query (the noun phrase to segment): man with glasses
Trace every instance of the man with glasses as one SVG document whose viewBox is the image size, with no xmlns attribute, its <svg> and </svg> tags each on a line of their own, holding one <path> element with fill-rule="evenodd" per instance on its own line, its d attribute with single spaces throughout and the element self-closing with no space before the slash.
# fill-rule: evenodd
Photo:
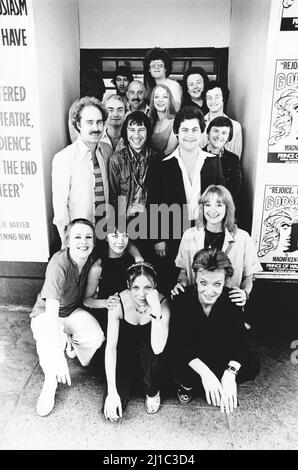
<svg viewBox="0 0 298 470">
<path fill-rule="evenodd" d="M 172 68 L 172 62 L 170 57 L 167 51 L 158 47 L 156 47 L 148 52 L 144 60 L 144 72 L 148 82 L 149 88 L 152 90 L 157 85 L 162 84 L 167 86 L 171 91 L 174 99 L 176 111 L 179 111 L 181 105 L 181 101 L 182 93 L 181 87 L 177 81 L 168 78 L 171 72 Z"/>
</svg>

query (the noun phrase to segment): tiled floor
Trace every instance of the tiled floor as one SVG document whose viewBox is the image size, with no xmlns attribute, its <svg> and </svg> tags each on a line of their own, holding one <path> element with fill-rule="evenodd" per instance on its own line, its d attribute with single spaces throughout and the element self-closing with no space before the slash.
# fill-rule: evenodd
<svg viewBox="0 0 298 470">
<path fill-rule="evenodd" d="M 298 449 L 298 365 L 291 362 L 290 357 L 292 352 L 289 341 L 282 344 L 258 345 L 262 363 L 262 370 L 255 382 L 245 384 L 239 387 L 239 408 L 228 417 L 199 398 L 186 405 L 181 405 L 174 399 L 165 399 L 158 415 L 150 416 L 145 413 L 142 399 L 137 397 L 131 401 L 121 422 L 116 424 L 106 422 L 101 412 L 103 385 L 98 378 L 92 376 L 78 364 L 76 359 L 69 360 L 72 382 L 71 386 L 59 386 L 54 410 L 46 419 L 36 416 L 35 405 L 42 385 L 43 375 L 38 363 L 34 342 L 29 325 L 28 312 L 17 308 L 0 308 L 0 449 L 16 449 L 21 450 L 34 449 L 53 450 L 65 449 L 124 450 L 135 449 L 158 450 L 265 449 Z"/>
</svg>

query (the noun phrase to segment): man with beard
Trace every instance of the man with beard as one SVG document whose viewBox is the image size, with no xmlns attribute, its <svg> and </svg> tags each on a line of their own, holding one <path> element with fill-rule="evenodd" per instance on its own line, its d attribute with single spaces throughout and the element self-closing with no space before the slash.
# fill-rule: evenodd
<svg viewBox="0 0 298 470">
<path fill-rule="evenodd" d="M 149 107 L 146 103 L 146 89 L 142 82 L 138 80 L 133 80 L 128 86 L 127 92 L 128 104 L 129 112 L 137 111 L 141 111 L 148 115 L 149 111 Z"/>
<path fill-rule="evenodd" d="M 65 245 L 65 229 L 71 220 L 84 217 L 94 224 L 99 220 L 95 213 L 104 213 L 109 196 L 108 189 L 107 166 L 108 155 L 99 142 L 103 131 L 103 127 L 107 116 L 105 110 L 97 99 L 92 97 L 84 97 L 79 100 L 73 108 L 72 117 L 72 122 L 79 134 L 78 139 L 72 144 L 68 146 L 54 156 L 52 167 L 52 183 L 54 218 L 54 223 L 57 227 L 63 249 Z"/>
</svg>

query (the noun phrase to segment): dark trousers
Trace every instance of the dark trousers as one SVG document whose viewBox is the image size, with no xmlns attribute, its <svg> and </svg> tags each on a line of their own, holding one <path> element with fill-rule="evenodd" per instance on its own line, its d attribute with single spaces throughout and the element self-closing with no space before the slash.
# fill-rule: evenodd
<svg viewBox="0 0 298 470">
<path fill-rule="evenodd" d="M 162 374 L 163 354 L 155 355 L 150 345 L 144 342 L 139 346 L 141 347 L 137 349 L 126 343 L 126 348 L 118 347 L 117 352 L 116 379 L 116 385 L 118 393 L 121 399 L 122 407 L 123 412 L 126 408 L 134 386 L 136 386 L 138 380 L 142 382 L 143 389 L 148 396 L 154 396 L 159 391 L 160 379 Z M 107 393 L 107 389 L 104 395 L 104 403 Z"/>
<path fill-rule="evenodd" d="M 193 370 L 189 365 L 181 361 L 177 360 L 172 365 L 173 374 L 175 382 L 187 388 L 192 388 L 197 391 L 198 394 L 205 394 L 200 375 Z M 256 353 L 250 353 L 246 361 L 242 365 L 236 377 L 236 382 L 239 384 L 250 380 L 254 380 L 260 371 L 260 361 Z M 220 361 L 214 365 L 208 364 L 208 366 L 217 377 L 220 381 L 224 372 L 227 367 L 227 362 L 221 364 Z"/>
</svg>

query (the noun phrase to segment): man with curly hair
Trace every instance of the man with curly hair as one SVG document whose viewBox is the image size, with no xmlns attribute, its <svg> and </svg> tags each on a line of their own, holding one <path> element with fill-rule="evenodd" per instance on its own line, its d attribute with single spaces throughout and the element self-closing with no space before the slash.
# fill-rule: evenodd
<svg viewBox="0 0 298 470">
<path fill-rule="evenodd" d="M 169 78 L 172 68 L 172 62 L 170 57 L 167 51 L 158 47 L 156 47 L 148 52 L 144 60 L 144 74 L 146 78 L 148 87 L 151 91 L 157 85 L 162 84 L 167 86 L 171 91 L 174 99 L 176 111 L 180 110 L 182 92 L 181 87 L 178 82 Z"/>
</svg>

